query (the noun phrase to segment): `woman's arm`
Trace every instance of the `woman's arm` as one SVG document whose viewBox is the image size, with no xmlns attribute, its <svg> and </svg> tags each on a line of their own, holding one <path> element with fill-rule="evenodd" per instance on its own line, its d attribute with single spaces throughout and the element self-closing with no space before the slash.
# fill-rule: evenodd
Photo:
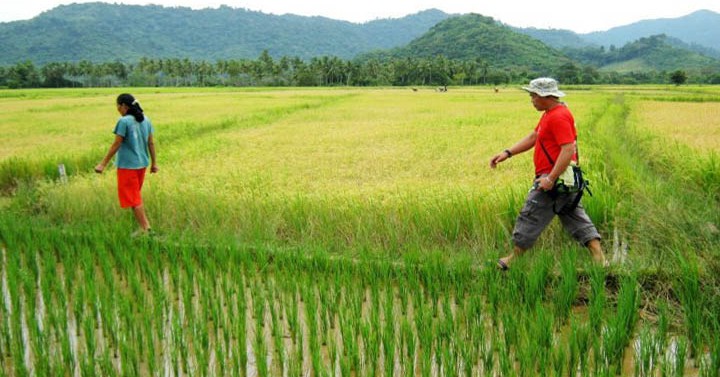
<svg viewBox="0 0 720 377">
<path fill-rule="evenodd" d="M 102 173 L 109 162 L 112 158 L 117 152 L 121 145 L 124 140 L 122 136 L 116 135 L 115 139 L 106 155 L 100 163 L 94 169 L 96 173 Z"/>
</svg>

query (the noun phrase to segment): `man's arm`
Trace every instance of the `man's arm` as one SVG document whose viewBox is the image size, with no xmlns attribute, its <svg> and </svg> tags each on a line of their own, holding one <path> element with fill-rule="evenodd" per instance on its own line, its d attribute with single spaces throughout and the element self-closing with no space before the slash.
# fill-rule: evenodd
<svg viewBox="0 0 720 377">
<path fill-rule="evenodd" d="M 503 151 L 496 155 L 491 158 L 490 163 L 490 168 L 494 168 L 501 162 L 509 158 L 514 155 L 522 153 L 534 147 L 537 137 L 537 131 L 532 131 L 531 133 L 519 141 L 514 145 L 508 149 Z"/>
<path fill-rule="evenodd" d="M 556 180 L 566 169 L 570 163 L 573 155 L 575 154 L 575 142 L 561 145 L 561 150 L 551 172 L 547 175 L 536 180 L 538 183 L 540 189 L 547 191 L 552 189 Z"/>
</svg>

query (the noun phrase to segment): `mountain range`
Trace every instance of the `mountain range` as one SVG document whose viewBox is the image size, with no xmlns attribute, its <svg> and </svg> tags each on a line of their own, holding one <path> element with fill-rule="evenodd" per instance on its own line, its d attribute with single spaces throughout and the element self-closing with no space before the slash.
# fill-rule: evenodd
<svg viewBox="0 0 720 377">
<path fill-rule="evenodd" d="M 95 3 L 61 5 L 30 20 L 0 23 L 0 67 L 30 60 L 35 63 L 91 61 L 96 62 L 135 62 L 142 58 L 186 58 L 192 60 L 255 59 L 266 50 L 273 57 L 290 56 L 305 59 L 322 56 L 335 56 L 345 59 L 377 57 L 430 57 L 442 55 L 448 58 L 490 61 L 499 68 L 505 65 L 524 66 L 534 70 L 545 70 L 551 61 L 554 67 L 574 62 L 617 70 L 647 69 L 664 70 L 682 68 L 720 67 L 720 38 L 720 14 L 704 10 L 673 19 L 646 20 L 600 32 L 578 34 L 568 30 L 516 28 L 482 15 L 453 15 L 434 9 L 395 19 L 382 19 L 359 24 L 320 17 L 269 14 L 224 6 L 214 9 L 194 10 L 182 7 L 142 6 Z"/>
</svg>

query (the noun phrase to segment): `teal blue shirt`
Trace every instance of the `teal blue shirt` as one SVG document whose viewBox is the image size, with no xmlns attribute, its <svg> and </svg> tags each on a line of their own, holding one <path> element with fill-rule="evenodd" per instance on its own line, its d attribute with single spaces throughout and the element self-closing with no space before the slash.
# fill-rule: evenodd
<svg viewBox="0 0 720 377">
<path fill-rule="evenodd" d="M 132 115 L 125 115 L 119 119 L 113 132 L 117 135 L 123 137 L 123 141 L 117 153 L 116 164 L 117 168 L 132 169 L 139 169 L 146 168 L 149 164 L 148 138 L 154 131 L 149 119 L 147 117 L 141 122 L 137 122 Z"/>
</svg>

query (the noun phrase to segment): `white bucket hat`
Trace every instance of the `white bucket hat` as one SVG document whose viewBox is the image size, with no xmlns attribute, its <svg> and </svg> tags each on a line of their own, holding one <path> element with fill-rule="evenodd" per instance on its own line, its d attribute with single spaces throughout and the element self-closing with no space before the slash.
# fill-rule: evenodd
<svg viewBox="0 0 720 377">
<path fill-rule="evenodd" d="M 555 79 L 544 77 L 531 80 L 528 86 L 524 86 L 521 88 L 527 91 L 527 92 L 534 93 L 542 97 L 552 96 L 555 97 L 562 97 L 566 94 L 558 89 L 558 83 Z"/>
</svg>

